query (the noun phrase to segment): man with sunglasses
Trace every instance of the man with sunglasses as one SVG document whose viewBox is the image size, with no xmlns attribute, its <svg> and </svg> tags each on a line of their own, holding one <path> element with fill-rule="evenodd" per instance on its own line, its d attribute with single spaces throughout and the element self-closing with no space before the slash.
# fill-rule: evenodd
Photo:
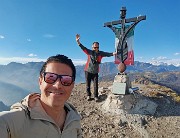
<svg viewBox="0 0 180 138">
<path fill-rule="evenodd" d="M 36 93 L 31 94 L 26 97 L 22 101 L 11 106 L 11 110 L 9 111 L 0 112 L 0 137 L 5 138 L 60 138 L 58 137 L 65 138 L 81 138 L 82 136 L 80 121 L 80 116 L 74 107 L 74 106 L 67 102 L 66 102 L 70 96 L 75 83 L 76 70 L 74 65 L 71 60 L 67 57 L 63 55 L 58 55 L 49 57 L 42 67 L 40 71 L 39 82 L 39 86 L 42 94 Z"/>
<path fill-rule="evenodd" d="M 76 36 L 76 41 L 77 43 L 84 52 L 85 54 L 86 52 L 88 59 L 87 57 L 87 61 L 85 65 L 85 70 L 86 86 L 87 98 L 89 102 L 92 98 L 91 97 L 91 92 L 90 88 L 91 84 L 91 79 L 94 83 L 94 95 L 95 101 L 97 101 L 99 100 L 98 93 L 98 80 L 99 66 L 100 62 L 101 64 L 101 59 L 104 57 L 108 57 L 112 56 L 116 54 L 116 52 L 111 53 L 102 51 L 99 51 L 99 43 L 97 42 L 93 42 L 92 46 L 92 50 L 89 49 L 84 46 L 80 43 L 80 36 L 78 33 Z"/>
</svg>

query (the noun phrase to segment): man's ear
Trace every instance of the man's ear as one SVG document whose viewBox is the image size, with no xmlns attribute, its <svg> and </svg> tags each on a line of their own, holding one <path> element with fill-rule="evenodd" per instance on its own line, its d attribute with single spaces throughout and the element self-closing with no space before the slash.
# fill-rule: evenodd
<svg viewBox="0 0 180 138">
<path fill-rule="evenodd" d="M 43 78 L 41 77 L 39 77 L 39 85 L 41 85 L 43 80 Z"/>
</svg>

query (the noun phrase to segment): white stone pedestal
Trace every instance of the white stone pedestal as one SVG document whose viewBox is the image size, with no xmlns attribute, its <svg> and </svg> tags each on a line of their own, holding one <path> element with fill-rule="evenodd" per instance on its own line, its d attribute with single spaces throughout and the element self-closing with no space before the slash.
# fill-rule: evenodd
<svg viewBox="0 0 180 138">
<path fill-rule="evenodd" d="M 131 83 L 128 76 L 126 76 L 128 75 L 124 73 L 120 73 L 116 75 L 113 83 L 113 88 L 112 93 L 115 94 L 124 95 L 129 93 L 129 88 L 131 88 Z"/>
</svg>

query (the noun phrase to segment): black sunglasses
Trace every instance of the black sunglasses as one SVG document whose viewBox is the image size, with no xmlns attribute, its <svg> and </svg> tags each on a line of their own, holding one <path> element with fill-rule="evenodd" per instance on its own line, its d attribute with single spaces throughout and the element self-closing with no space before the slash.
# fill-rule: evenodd
<svg viewBox="0 0 180 138">
<path fill-rule="evenodd" d="M 56 82 L 59 77 L 60 79 L 60 81 L 63 86 L 70 86 L 74 81 L 73 76 L 65 75 L 59 75 L 54 73 L 48 72 L 44 72 L 43 74 L 44 80 L 46 83 L 51 84 L 52 84 Z"/>
<path fill-rule="evenodd" d="M 99 47 L 93 47 L 95 50 L 96 48 L 99 49 Z"/>
</svg>

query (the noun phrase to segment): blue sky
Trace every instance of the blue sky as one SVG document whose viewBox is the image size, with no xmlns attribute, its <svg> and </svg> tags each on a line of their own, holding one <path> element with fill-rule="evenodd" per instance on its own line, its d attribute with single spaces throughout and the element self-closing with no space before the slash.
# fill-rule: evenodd
<svg viewBox="0 0 180 138">
<path fill-rule="evenodd" d="M 32 61 L 43 61 L 49 56 L 57 54 L 63 54 L 73 59 L 75 64 L 81 64 L 85 62 L 87 57 L 76 44 L 75 37 L 77 33 L 81 35 L 81 42 L 90 49 L 93 41 L 98 41 L 100 44 L 100 50 L 111 52 L 115 51 L 115 34 L 108 28 L 102 26 L 106 22 L 114 21 L 120 19 L 120 9 L 125 6 L 127 10 L 126 18 L 136 17 L 140 15 L 146 15 L 146 20 L 142 21 L 136 25 L 134 39 L 134 47 L 135 59 L 136 61 L 151 62 L 160 62 L 173 63 L 177 65 L 180 64 L 180 1 L 178 0 L 134 0 L 136 1 L 130 0 L 0 0 L 0 64 L 7 64 L 12 61 L 24 63 Z M 113 56 L 109 58 L 103 58 L 103 62 L 115 61 Z"/>
</svg>

